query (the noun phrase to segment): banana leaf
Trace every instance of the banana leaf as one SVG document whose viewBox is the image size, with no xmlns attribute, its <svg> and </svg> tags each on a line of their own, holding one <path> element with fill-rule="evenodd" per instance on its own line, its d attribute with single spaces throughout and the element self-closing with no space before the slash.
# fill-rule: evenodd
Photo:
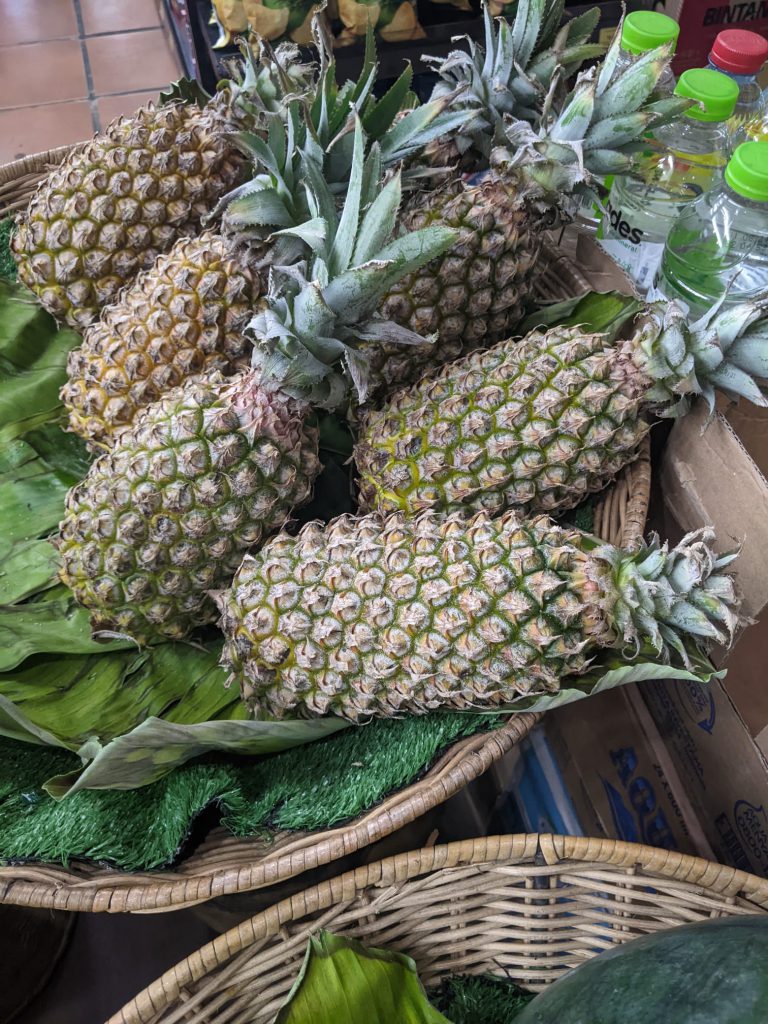
<svg viewBox="0 0 768 1024">
<path fill-rule="evenodd" d="M 447 1018 L 431 1005 L 418 976 L 415 962 L 406 955 L 392 950 L 368 948 L 353 939 L 323 931 L 309 937 L 305 958 L 286 1002 L 277 1015 L 275 1024 L 400 1024 L 450 1024 Z"/>
</svg>

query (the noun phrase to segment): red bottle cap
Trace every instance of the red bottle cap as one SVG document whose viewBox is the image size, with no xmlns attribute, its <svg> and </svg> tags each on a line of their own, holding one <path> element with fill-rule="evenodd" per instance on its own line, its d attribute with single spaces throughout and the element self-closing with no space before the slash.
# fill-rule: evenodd
<svg viewBox="0 0 768 1024">
<path fill-rule="evenodd" d="M 744 75 L 755 74 L 760 70 L 768 58 L 768 40 L 755 32 L 733 29 L 720 32 L 714 42 L 710 56 L 711 63 L 723 71 Z"/>
</svg>

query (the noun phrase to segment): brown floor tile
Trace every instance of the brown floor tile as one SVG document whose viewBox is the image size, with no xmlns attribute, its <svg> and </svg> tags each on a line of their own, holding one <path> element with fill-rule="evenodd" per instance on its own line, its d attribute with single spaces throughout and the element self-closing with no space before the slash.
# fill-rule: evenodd
<svg viewBox="0 0 768 1024">
<path fill-rule="evenodd" d="M 77 21 L 72 0 L 0 0 L 0 29 L 2 45 L 9 46 L 16 43 L 31 42 L 78 35 Z"/>
<path fill-rule="evenodd" d="M 145 105 L 151 100 L 157 102 L 159 92 L 155 91 L 141 92 L 111 96 L 103 96 L 96 99 L 102 128 L 106 127 L 111 121 L 121 115 L 131 115 L 140 107 Z"/>
<path fill-rule="evenodd" d="M 87 102 L 73 102 L 0 111 L 0 164 L 28 155 L 87 139 L 93 135 L 90 107 Z"/>
<path fill-rule="evenodd" d="M 130 29 L 154 27 L 160 24 L 159 10 L 155 0 L 100 0 L 79 0 L 86 35 L 97 33 L 113 33 Z"/>
<path fill-rule="evenodd" d="M 86 42 L 93 79 L 95 94 L 100 95 L 165 87 L 180 76 L 180 67 L 176 54 L 172 51 L 164 32 L 160 29 L 132 33 L 108 35 L 88 38 Z"/>
<path fill-rule="evenodd" d="M 80 42 L 76 40 L 50 40 L 45 42 L 0 48 L 0 109 L 72 99 L 86 98 L 88 94 Z"/>
</svg>

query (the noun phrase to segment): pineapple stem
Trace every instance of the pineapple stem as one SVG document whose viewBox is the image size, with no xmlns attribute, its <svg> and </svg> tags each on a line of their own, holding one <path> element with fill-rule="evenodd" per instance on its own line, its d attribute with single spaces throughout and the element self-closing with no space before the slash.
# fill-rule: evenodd
<svg viewBox="0 0 768 1024">
<path fill-rule="evenodd" d="M 649 644 L 665 661 L 676 651 L 685 665 L 689 663 L 684 637 L 692 635 L 707 643 L 730 644 L 739 623 L 739 601 L 732 576 L 721 571 L 737 557 L 737 553 L 718 555 L 713 551 L 714 533 L 709 527 L 687 534 L 672 551 L 655 536 L 637 552 L 629 554 L 606 544 L 590 553 L 586 591 L 591 590 L 591 606 L 598 611 L 594 628 L 598 641 L 613 648 L 628 645 L 638 650 Z"/>
</svg>

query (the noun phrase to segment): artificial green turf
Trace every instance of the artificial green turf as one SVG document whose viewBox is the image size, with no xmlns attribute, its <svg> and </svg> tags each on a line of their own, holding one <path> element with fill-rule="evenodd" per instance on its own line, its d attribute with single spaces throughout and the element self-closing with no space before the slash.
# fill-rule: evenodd
<svg viewBox="0 0 768 1024">
<path fill-rule="evenodd" d="M 525 992 L 513 983 L 504 979 L 493 977 L 456 976 L 446 980 L 438 991 L 429 993 L 431 1003 L 454 1024 L 509 1024 L 532 998 L 533 994 Z"/>
<path fill-rule="evenodd" d="M 16 278 L 16 266 L 10 251 L 10 239 L 13 227 L 13 222 L 10 218 L 0 221 L 0 277 L 5 277 L 12 280 Z"/>
<path fill-rule="evenodd" d="M 40 780 L 75 769 L 79 760 L 66 752 L 0 738 L 0 860 L 66 861 L 74 856 L 108 862 L 132 871 L 168 865 L 176 858 L 196 816 L 212 804 L 220 807 L 223 822 L 236 836 L 265 835 L 272 829 L 309 830 L 325 828 L 356 816 L 419 776 L 445 747 L 463 736 L 500 725 L 504 718 L 452 713 L 435 713 L 427 716 L 375 722 L 265 759 L 189 763 L 154 784 L 132 791 L 82 791 L 57 803 L 40 788 Z"/>
</svg>

